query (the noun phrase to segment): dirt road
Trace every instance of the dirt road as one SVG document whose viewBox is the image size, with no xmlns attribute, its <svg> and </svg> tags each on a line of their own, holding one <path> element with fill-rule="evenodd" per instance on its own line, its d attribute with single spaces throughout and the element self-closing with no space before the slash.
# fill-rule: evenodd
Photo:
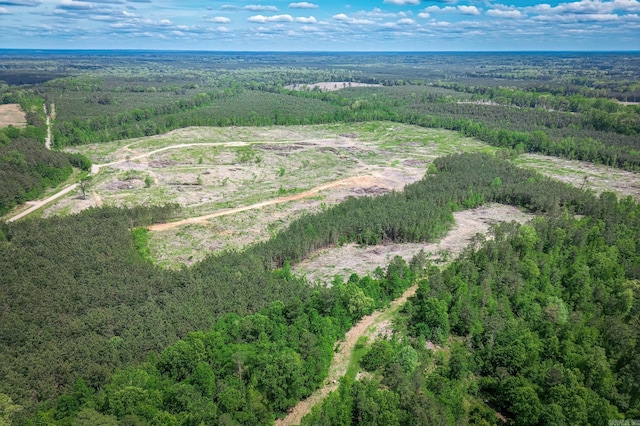
<svg viewBox="0 0 640 426">
<path fill-rule="evenodd" d="M 357 176 L 327 183 L 303 192 L 290 196 L 273 199 L 247 206 L 225 210 L 202 216 L 189 218 L 179 221 L 153 225 L 147 228 L 152 231 L 161 231 L 188 224 L 203 222 L 209 219 L 237 213 L 249 210 L 259 209 L 268 206 L 307 198 L 315 195 L 319 192 L 325 190 L 341 186 L 352 186 L 355 184 L 362 185 L 363 182 L 368 182 L 369 185 L 374 184 L 377 178 L 370 176 Z"/>
<path fill-rule="evenodd" d="M 63 189 L 57 193 L 43 200 L 36 201 L 32 203 L 31 207 L 15 216 L 14 216 L 7 220 L 7 222 L 12 222 L 22 218 L 37 210 L 43 206 L 55 200 L 72 191 L 78 187 L 77 183 L 68 186 Z"/>
<path fill-rule="evenodd" d="M 406 290 L 402 296 L 392 302 L 388 308 L 382 311 L 376 311 L 370 315 L 364 317 L 346 333 L 344 342 L 340 343 L 338 351 L 335 354 L 330 367 L 328 377 L 325 381 L 326 385 L 315 391 L 312 395 L 298 403 L 289 413 L 285 418 L 276 420 L 275 425 L 280 426 L 299 425 L 304 415 L 308 414 L 314 406 L 322 401 L 331 392 L 337 389 L 339 385 L 339 379 L 345 375 L 356 344 L 359 338 L 364 335 L 390 313 L 397 311 L 407 300 L 407 299 L 415 294 L 418 286 L 414 286 Z"/>
<path fill-rule="evenodd" d="M 46 103 L 44 103 L 43 106 L 44 112 L 46 116 L 47 136 L 46 134 L 45 143 L 45 147 L 50 150 L 51 148 L 51 114 L 49 114 L 47 110 Z"/>
</svg>

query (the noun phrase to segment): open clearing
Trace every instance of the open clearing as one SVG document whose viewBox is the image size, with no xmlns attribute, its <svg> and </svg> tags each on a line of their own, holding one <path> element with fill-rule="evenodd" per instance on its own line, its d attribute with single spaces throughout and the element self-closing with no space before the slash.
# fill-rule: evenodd
<svg viewBox="0 0 640 426">
<path fill-rule="evenodd" d="M 640 174 L 610 167 L 582 161 L 572 160 L 535 154 L 526 154 L 517 158 L 515 163 L 523 167 L 534 169 L 540 173 L 584 189 L 591 190 L 598 194 L 605 191 L 611 191 L 616 193 L 620 196 L 631 196 L 640 200 Z"/>
<path fill-rule="evenodd" d="M 288 86 L 285 88 L 294 90 L 305 91 L 319 90 L 323 92 L 334 91 L 346 88 L 365 87 L 383 87 L 379 84 L 372 84 L 352 82 L 318 82 L 320 83 L 304 84 L 296 84 Z"/>
<path fill-rule="evenodd" d="M 182 129 L 156 136 L 74 148 L 90 157 L 99 171 L 91 185 L 88 200 L 79 200 L 76 193 L 71 193 L 42 212 L 43 216 L 74 213 L 90 206 L 103 205 L 127 206 L 176 202 L 183 207 L 176 224 L 154 227 L 150 239 L 151 256 L 163 267 L 177 268 L 197 262 L 207 254 L 225 249 L 239 249 L 250 243 L 267 239 L 300 215 L 319 211 L 348 197 L 383 194 L 403 187 L 422 178 L 429 164 L 437 157 L 458 152 L 495 152 L 495 148 L 453 132 L 387 122 L 367 122 L 305 126 L 231 127 L 220 128 L 196 127 Z M 640 175 L 608 167 L 538 155 L 522 155 L 515 160 L 520 166 L 533 168 L 544 174 L 596 191 L 614 190 L 620 195 L 640 196 Z"/>
<path fill-rule="evenodd" d="M 455 224 L 446 236 L 438 242 L 430 243 L 414 243 L 381 245 L 361 247 L 356 244 L 351 244 L 340 247 L 323 250 L 310 258 L 294 266 L 292 270 L 297 274 L 306 276 L 310 281 L 318 281 L 324 283 L 330 282 L 335 275 L 341 275 L 346 281 L 353 272 L 361 276 L 369 274 L 379 267 L 384 267 L 396 256 L 402 256 L 407 262 L 422 249 L 433 263 L 441 263 L 449 259 L 454 259 L 468 246 L 476 234 L 485 234 L 491 225 L 500 222 L 507 222 L 516 221 L 520 223 L 527 223 L 533 216 L 514 207 L 498 204 L 493 204 L 486 206 L 454 213 Z"/>
<path fill-rule="evenodd" d="M 25 113 L 21 108 L 19 104 L 4 104 L 0 106 L 0 128 L 7 127 L 10 125 L 17 127 L 22 128 L 26 127 L 26 117 Z"/>
<path fill-rule="evenodd" d="M 320 210 L 351 196 L 377 195 L 397 190 L 423 177 L 428 165 L 437 157 L 457 152 L 493 152 L 494 148 L 450 131 L 427 129 L 387 122 L 309 126 L 267 127 L 189 128 L 154 137 L 110 143 L 83 146 L 77 149 L 101 165 L 89 191 L 91 195 L 85 203 L 70 196 L 46 210 L 43 216 L 74 212 L 93 204 L 124 206 L 177 202 L 183 207 L 179 219 L 187 220 L 179 227 L 172 225 L 155 228 L 150 240 L 152 255 L 163 266 L 174 267 L 198 261 L 208 253 L 226 248 L 239 248 L 249 243 L 267 238 L 299 215 Z M 238 213 L 230 217 L 226 211 Z M 250 209 L 258 204 L 262 209 Z"/>
</svg>

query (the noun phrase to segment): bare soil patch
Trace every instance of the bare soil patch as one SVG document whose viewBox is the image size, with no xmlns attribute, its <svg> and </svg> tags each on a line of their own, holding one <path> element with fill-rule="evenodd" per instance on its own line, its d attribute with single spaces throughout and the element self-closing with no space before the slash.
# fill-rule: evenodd
<svg viewBox="0 0 640 426">
<path fill-rule="evenodd" d="M 357 87 L 380 87 L 383 85 L 375 84 L 371 84 L 352 82 L 318 82 L 320 83 L 302 84 L 296 84 L 288 86 L 285 88 L 295 90 L 302 91 L 318 89 L 323 92 L 331 91 L 335 91 L 346 88 Z"/>
<path fill-rule="evenodd" d="M 7 127 L 11 125 L 15 127 L 24 128 L 27 124 L 25 112 L 21 108 L 19 104 L 4 104 L 0 106 L 0 128 Z"/>
<path fill-rule="evenodd" d="M 329 284 L 335 275 L 340 275 L 346 279 L 353 273 L 361 275 L 369 274 L 378 267 L 386 265 L 396 256 L 401 256 L 408 261 L 422 249 L 433 262 L 439 262 L 455 258 L 472 240 L 477 233 L 486 233 L 490 226 L 499 222 L 509 222 L 514 220 L 520 223 L 524 223 L 530 220 L 533 216 L 514 207 L 498 204 L 492 204 L 486 206 L 454 213 L 455 224 L 449 233 L 439 242 L 427 243 L 389 244 L 363 247 L 353 244 L 322 250 L 315 255 L 293 267 L 294 272 L 305 276 L 310 280 Z"/>
<path fill-rule="evenodd" d="M 545 175 L 580 188 L 591 190 L 598 194 L 605 191 L 611 191 L 616 193 L 620 196 L 631 196 L 640 200 L 640 174 L 593 163 L 535 154 L 525 154 L 515 162 L 524 167 L 531 168 Z"/>
</svg>

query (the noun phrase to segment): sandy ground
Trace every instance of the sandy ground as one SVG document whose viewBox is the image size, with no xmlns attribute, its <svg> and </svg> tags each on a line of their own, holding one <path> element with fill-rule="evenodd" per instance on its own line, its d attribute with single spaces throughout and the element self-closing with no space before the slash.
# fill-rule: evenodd
<svg viewBox="0 0 640 426">
<path fill-rule="evenodd" d="M 51 143 L 52 139 L 51 132 L 51 122 L 53 118 L 55 105 L 54 107 L 54 104 L 52 104 L 52 112 L 50 113 L 47 111 L 46 104 L 43 104 L 43 107 L 46 117 L 47 134 L 45 140 L 45 146 L 47 149 L 51 149 Z"/>
<path fill-rule="evenodd" d="M 498 204 L 492 204 L 486 206 L 454 213 L 455 224 L 449 233 L 441 241 L 434 243 L 421 243 L 393 244 L 361 247 L 355 244 L 351 244 L 340 247 L 322 250 L 310 258 L 296 265 L 292 268 L 294 272 L 306 276 L 309 280 L 329 283 L 335 275 L 341 275 L 346 281 L 353 272 L 362 275 L 369 274 L 379 266 L 384 267 L 396 256 L 402 256 L 407 262 L 416 254 L 422 250 L 436 263 L 447 258 L 452 259 L 459 255 L 477 233 L 486 233 L 490 226 L 496 223 L 515 221 L 522 223 L 529 221 L 533 216 L 514 207 Z"/>
<path fill-rule="evenodd" d="M 629 195 L 640 200 L 640 173 L 636 173 L 593 163 L 535 154 L 524 154 L 515 161 L 518 165 L 536 170 L 542 174 L 583 189 L 591 190 L 598 194 L 604 191 L 615 191 L 620 197 Z"/>
<path fill-rule="evenodd" d="M 26 127 L 26 117 L 25 113 L 21 108 L 19 104 L 4 104 L 0 106 L 0 128 L 5 127 L 12 125 L 16 127 L 22 128 Z"/>
</svg>

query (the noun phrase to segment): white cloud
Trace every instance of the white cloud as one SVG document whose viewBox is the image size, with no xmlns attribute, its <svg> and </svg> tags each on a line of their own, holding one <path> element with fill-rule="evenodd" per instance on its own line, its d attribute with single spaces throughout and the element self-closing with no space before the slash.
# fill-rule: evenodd
<svg viewBox="0 0 640 426">
<path fill-rule="evenodd" d="M 82 10 L 93 9 L 95 8 L 94 4 L 86 2 L 81 1 L 69 0 L 62 0 L 58 6 L 58 7 L 63 9 L 78 10 Z"/>
<path fill-rule="evenodd" d="M 270 11 L 274 12 L 279 10 L 276 6 L 260 5 L 247 5 L 243 7 L 244 10 L 255 11 Z"/>
<path fill-rule="evenodd" d="M 166 19 L 163 19 L 159 21 L 159 24 L 163 26 L 168 26 L 173 24 L 170 20 Z"/>
<path fill-rule="evenodd" d="M 474 6 L 473 6 L 459 5 L 461 6 L 457 6 L 457 8 L 462 14 L 471 15 L 480 15 L 480 12 L 478 8 Z"/>
<path fill-rule="evenodd" d="M 0 15 L 6 14 L 10 14 L 10 13 L 6 8 L 2 7 L 0 7 Z"/>
<path fill-rule="evenodd" d="M 427 19 L 431 17 L 430 13 L 424 12 L 422 12 L 417 15 L 418 17 L 423 19 Z"/>
<path fill-rule="evenodd" d="M 286 14 L 281 15 L 276 15 L 267 17 L 262 15 L 256 15 L 249 18 L 248 19 L 249 22 L 259 23 L 274 22 L 293 22 L 293 16 Z"/>
<path fill-rule="evenodd" d="M 403 5 L 418 5 L 420 2 L 420 0 L 384 0 L 383 4 L 384 3 L 386 4 Z"/>
<path fill-rule="evenodd" d="M 315 17 L 313 16 L 309 16 L 308 18 L 306 17 L 296 17 L 295 20 L 296 22 L 308 24 L 312 24 L 317 22 Z"/>
<path fill-rule="evenodd" d="M 333 16 L 333 19 L 350 24 L 359 25 L 370 25 L 375 23 L 376 22 L 370 20 L 364 19 L 353 18 L 349 17 L 345 14 L 338 14 Z"/>
<path fill-rule="evenodd" d="M 607 22 L 618 21 L 621 17 L 618 15 L 613 13 L 593 14 L 577 14 L 574 13 L 570 14 L 563 14 L 559 15 L 555 14 L 547 15 L 539 15 L 532 18 L 533 20 L 545 22 L 576 23 L 577 22 Z"/>
<path fill-rule="evenodd" d="M 524 16 L 519 10 L 515 9 L 511 10 L 491 9 L 487 11 L 486 10 L 486 15 L 499 18 L 520 18 Z"/>
<path fill-rule="evenodd" d="M 224 24 L 225 23 L 229 23 L 232 21 L 229 18 L 221 16 L 215 16 L 217 17 L 208 18 L 204 19 L 208 22 Z"/>
<path fill-rule="evenodd" d="M 412 19 L 408 18 L 404 18 L 397 21 L 397 24 L 404 25 L 411 25 L 415 24 L 415 21 Z"/>
<path fill-rule="evenodd" d="M 317 9 L 319 6 L 315 4 L 311 3 L 305 1 L 305 2 L 290 3 L 288 8 L 301 9 Z"/>
<path fill-rule="evenodd" d="M 453 12 L 456 11 L 456 8 L 452 6 L 446 6 L 441 8 L 437 6 L 433 5 L 428 7 L 424 9 L 424 12 L 429 13 Z"/>
<path fill-rule="evenodd" d="M 552 6 L 548 4 L 540 4 L 525 9 L 542 14 L 562 14 L 566 13 L 585 14 L 605 14 L 617 11 L 632 12 L 640 11 L 640 1 L 636 0 L 615 0 L 611 1 L 593 0 L 583 0 L 575 2 L 560 3 L 556 6 Z"/>
</svg>

